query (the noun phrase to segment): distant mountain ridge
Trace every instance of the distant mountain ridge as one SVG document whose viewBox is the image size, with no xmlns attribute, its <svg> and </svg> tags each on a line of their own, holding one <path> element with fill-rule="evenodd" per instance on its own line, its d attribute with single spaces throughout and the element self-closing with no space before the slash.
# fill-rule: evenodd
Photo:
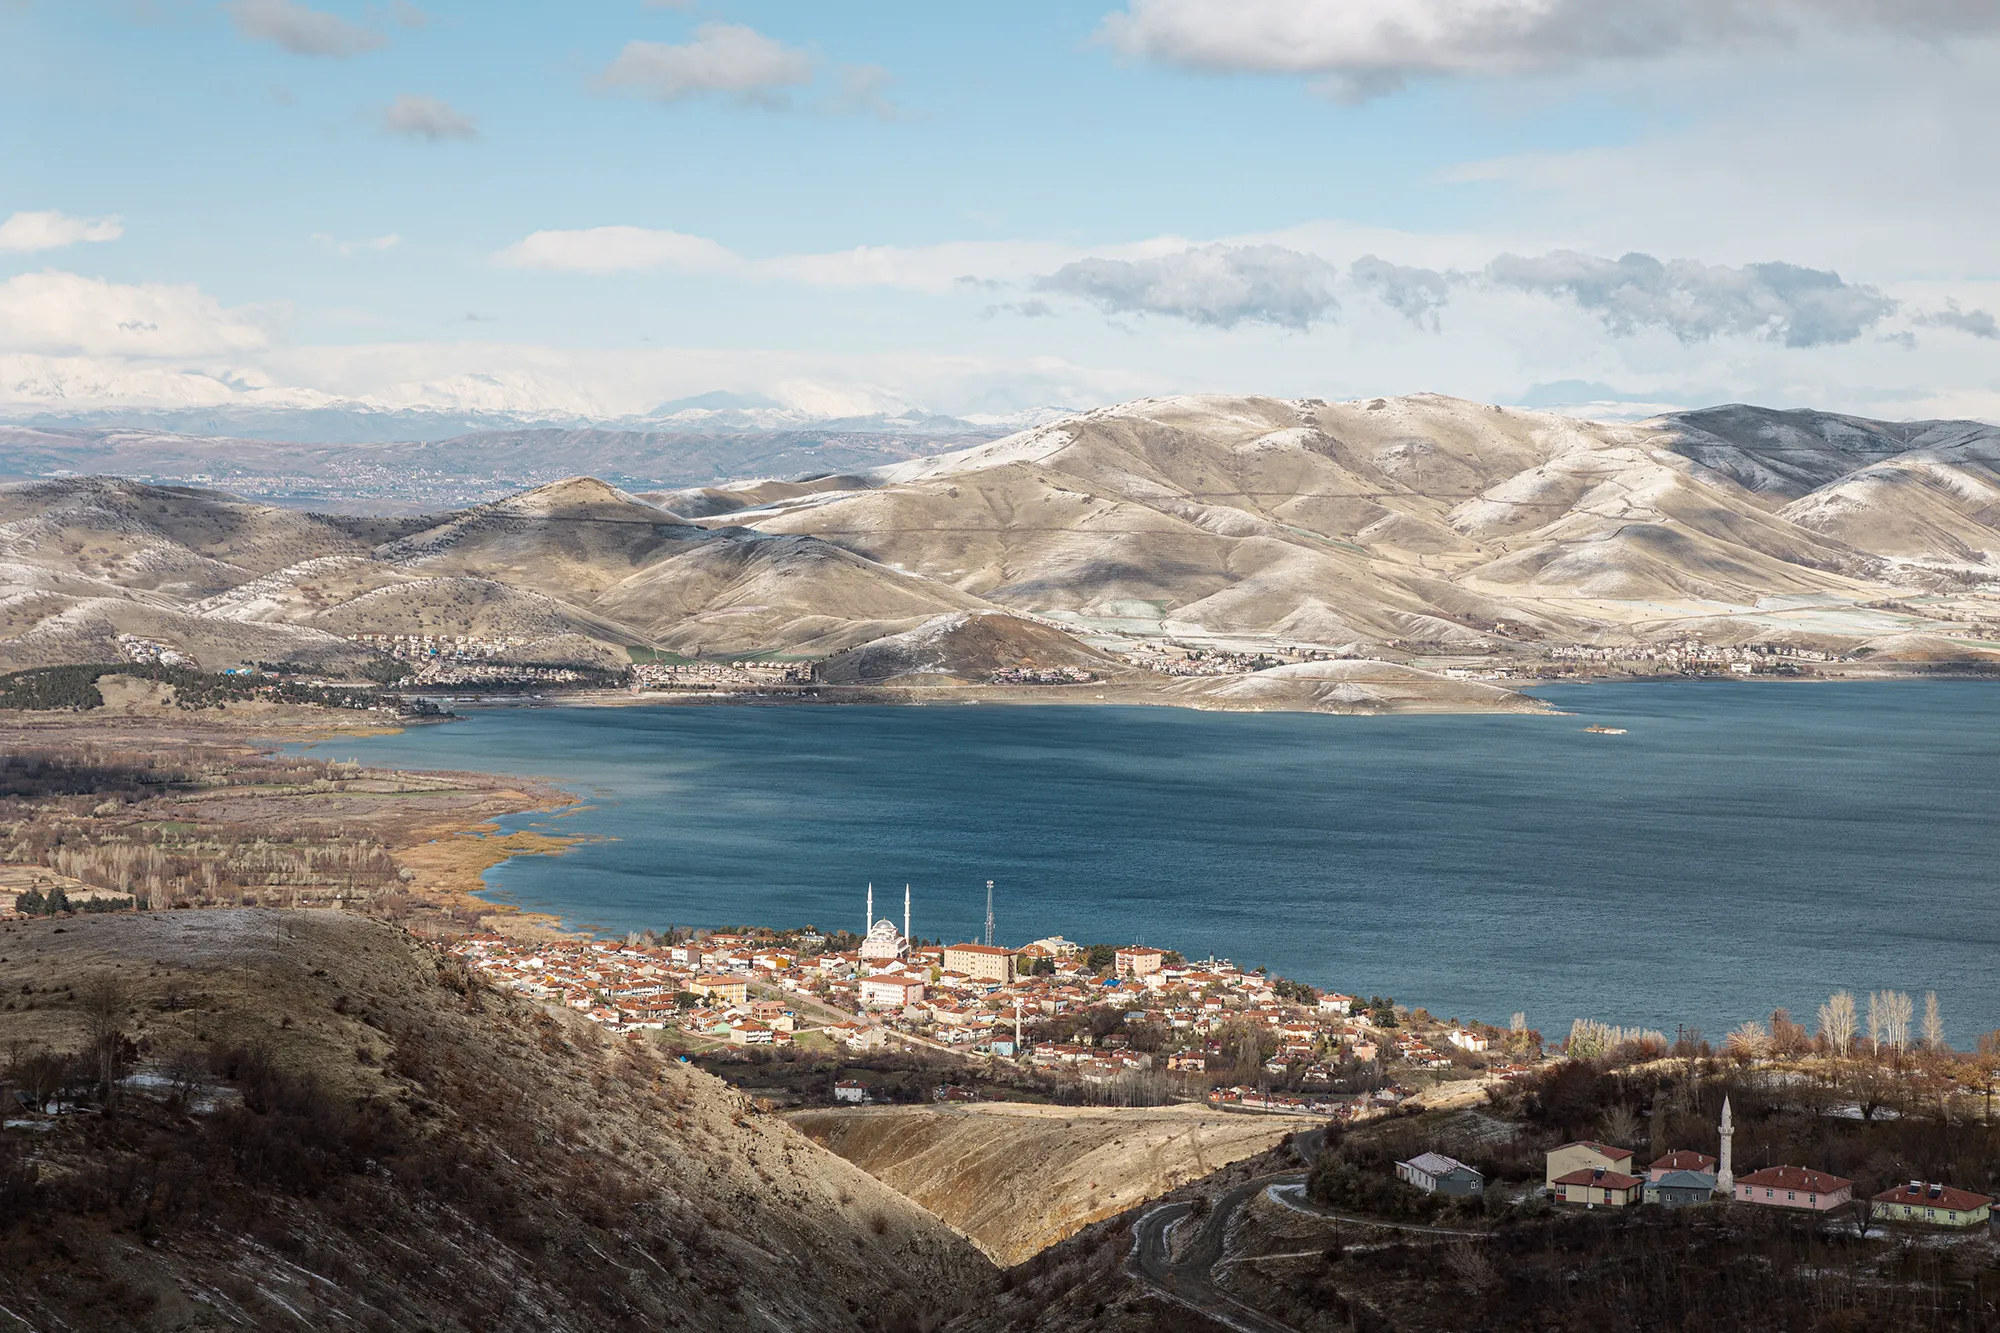
<svg viewBox="0 0 2000 1333">
<path fill-rule="evenodd" d="M 511 492 L 584 473 L 639 490 L 757 477 L 858 470 L 976 443 L 1070 414 L 1049 407 L 1002 417 L 959 418 L 918 412 L 829 419 L 726 393 L 664 405 L 649 416 L 611 422 L 532 419 L 518 416 L 334 410 L 271 414 L 253 410 L 42 415 L 0 427 L 0 477 L 119 476 L 160 482 L 219 486 L 244 496 L 302 507 L 370 512 L 424 512 L 492 501 Z"/>
<path fill-rule="evenodd" d="M 652 434 L 761 432 L 795 430 L 932 437 L 981 433 L 998 436 L 1071 414 L 1071 409 L 1045 406 L 1011 413 L 958 417 L 913 408 L 858 416 L 827 416 L 752 395 L 716 393 L 665 403 L 645 415 L 593 416 L 576 413 L 389 408 L 354 402 L 290 406 L 238 405 L 62 410 L 22 405 L 0 406 L 0 424 L 71 435 L 124 432 L 313 445 L 376 444 L 447 440 L 481 432 L 507 432 L 532 429 L 595 430 Z"/>
</svg>

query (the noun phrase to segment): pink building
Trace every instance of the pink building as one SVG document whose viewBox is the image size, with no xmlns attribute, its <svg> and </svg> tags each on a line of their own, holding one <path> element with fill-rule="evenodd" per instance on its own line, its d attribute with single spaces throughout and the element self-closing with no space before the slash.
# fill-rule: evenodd
<svg viewBox="0 0 2000 1333">
<path fill-rule="evenodd" d="M 1735 1201 L 1765 1206 L 1824 1211 L 1839 1207 L 1851 1201 L 1854 1182 L 1811 1169 L 1789 1166 L 1778 1166 L 1764 1169 L 1736 1179 Z"/>
</svg>

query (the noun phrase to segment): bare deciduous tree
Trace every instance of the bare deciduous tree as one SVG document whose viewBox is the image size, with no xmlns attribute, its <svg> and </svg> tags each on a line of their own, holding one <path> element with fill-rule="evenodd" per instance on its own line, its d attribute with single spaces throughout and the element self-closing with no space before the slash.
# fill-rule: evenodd
<svg viewBox="0 0 2000 1333">
<path fill-rule="evenodd" d="M 1763 1025 L 1755 1020 L 1747 1020 L 1729 1034 L 1724 1046 L 1725 1052 L 1741 1059 L 1755 1059 L 1764 1056 L 1769 1051 L 1769 1039 Z"/>
<path fill-rule="evenodd" d="M 1827 1043 L 1830 1053 L 1837 1057 L 1843 1057 L 1847 1054 L 1855 1036 L 1857 1019 L 1855 1000 L 1851 992 L 1841 991 L 1835 993 L 1819 1007 L 1818 1014 L 1821 1036 Z"/>
<path fill-rule="evenodd" d="M 1922 1023 L 1923 1045 L 1933 1053 L 1947 1049 L 1940 1006 L 1936 992 L 1930 991 L 1926 993 Z"/>
<path fill-rule="evenodd" d="M 1781 1007 L 1774 1010 L 1770 1019 L 1770 1048 L 1773 1054 L 1781 1056 L 1794 1056 L 1809 1050 L 1810 1038 L 1804 1028 L 1792 1019 L 1787 1009 Z"/>
<path fill-rule="evenodd" d="M 125 1041 L 124 1025 L 130 1005 L 128 991 L 121 981 L 107 974 L 100 974 L 80 987 L 77 994 L 85 1020 L 90 1055 L 96 1062 L 102 1102 L 107 1110 L 111 1108 L 117 1088 Z"/>
<path fill-rule="evenodd" d="M 1603 1116 L 1602 1130 L 1608 1143 L 1624 1146 L 1636 1145 L 1640 1138 L 1640 1125 L 1638 1115 L 1629 1107 L 1621 1103 L 1611 1107 Z"/>
<path fill-rule="evenodd" d="M 1868 995 L 1867 1014 L 1867 1037 L 1874 1052 L 1879 1054 L 1885 1030 L 1885 993 L 1872 991 Z"/>
<path fill-rule="evenodd" d="M 1914 1005 L 1908 993 L 1889 991 L 1883 993 L 1885 1005 L 1884 1022 L 1884 1037 L 1896 1051 L 1905 1050 L 1909 1044 Z"/>
</svg>

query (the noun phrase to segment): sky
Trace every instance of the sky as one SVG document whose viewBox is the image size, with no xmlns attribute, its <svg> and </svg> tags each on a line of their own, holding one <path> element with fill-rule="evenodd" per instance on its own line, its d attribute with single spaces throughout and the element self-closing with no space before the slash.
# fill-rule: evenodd
<svg viewBox="0 0 2000 1333">
<path fill-rule="evenodd" d="M 1190 391 L 1349 398 L 1423 391 L 1624 416 L 1732 400 L 1902 418 L 2000 414 L 2000 0 L 1017 0 L 1005 6 L 717 0 L 0 0 L 0 416 L 66 409 L 339 403 L 615 419 L 718 392 L 828 416 L 908 409 L 986 416 Z"/>
</svg>

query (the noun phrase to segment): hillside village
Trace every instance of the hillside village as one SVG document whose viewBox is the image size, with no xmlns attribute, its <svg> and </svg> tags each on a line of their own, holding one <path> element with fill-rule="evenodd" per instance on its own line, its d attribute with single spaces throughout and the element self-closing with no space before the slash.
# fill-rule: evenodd
<svg viewBox="0 0 2000 1333">
<path fill-rule="evenodd" d="M 1439 1022 L 1386 1001 L 1324 991 L 1215 958 L 1191 962 L 1175 951 L 1147 946 L 1080 946 L 1056 935 L 1018 947 L 916 943 L 882 920 L 864 937 L 774 931 L 706 932 L 676 941 L 523 941 L 492 934 L 469 935 L 449 946 L 497 984 L 572 1008 L 615 1032 L 669 1029 L 699 1045 L 773 1049 L 812 1039 L 858 1053 L 895 1046 L 1015 1065 L 1079 1087 L 1098 1100 L 1128 1103 L 1177 1095 L 1240 1108 L 1354 1119 L 1398 1106 L 1414 1091 L 1396 1078 L 1494 1078 L 1527 1072 L 1541 1056 L 1538 1033 Z M 862 1101 L 867 1091 L 857 1084 L 838 1090 L 841 1100 Z"/>
</svg>

